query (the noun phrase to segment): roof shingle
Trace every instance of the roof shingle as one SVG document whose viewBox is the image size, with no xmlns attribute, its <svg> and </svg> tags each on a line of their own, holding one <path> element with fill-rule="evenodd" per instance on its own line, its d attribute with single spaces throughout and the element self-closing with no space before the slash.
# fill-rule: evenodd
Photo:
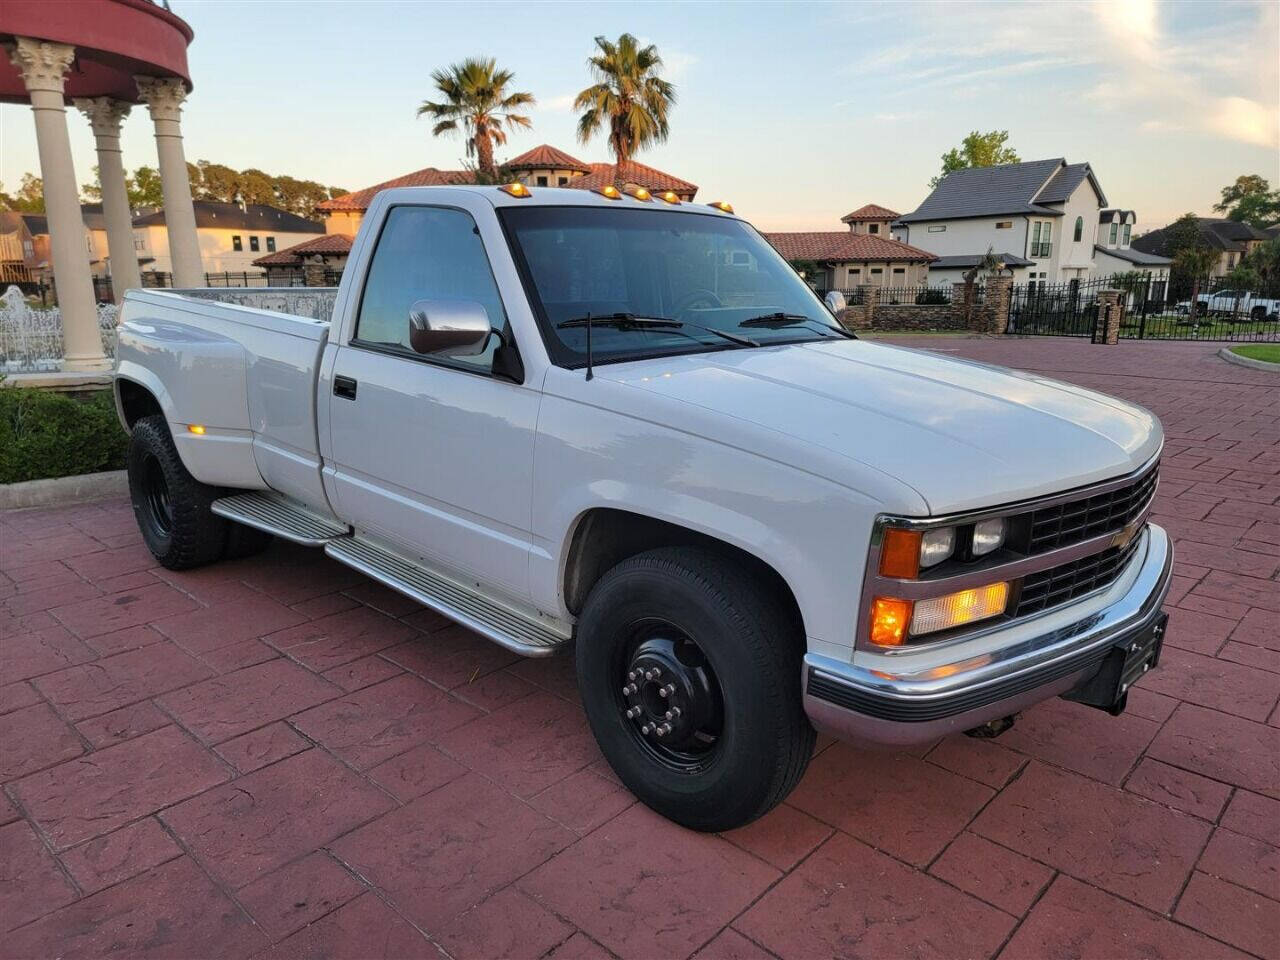
<svg viewBox="0 0 1280 960">
<path fill-rule="evenodd" d="M 899 213 L 874 203 L 869 203 L 843 216 L 840 221 L 847 223 L 869 221 L 893 220 L 899 217 Z"/>
<path fill-rule="evenodd" d="M 692 198 L 698 190 L 698 186 L 668 173 L 632 160 L 618 165 L 607 163 L 591 163 L 591 173 L 570 180 L 565 188 L 592 190 L 610 184 L 621 187 L 627 184 L 634 184 L 655 192 L 670 191 Z"/>
<path fill-rule="evenodd" d="M 589 173 L 591 169 L 589 165 L 548 144 L 541 144 L 502 165 L 508 169 L 565 169 Z"/>
<path fill-rule="evenodd" d="M 316 209 L 321 212 L 352 211 L 362 212 L 367 209 L 378 192 L 397 187 L 424 186 L 439 186 L 463 184 L 474 182 L 474 175 L 468 170 L 440 170 L 431 166 L 372 186 L 325 201 L 317 205 Z"/>
<path fill-rule="evenodd" d="M 763 233 L 764 238 L 786 259 L 843 262 L 873 261 L 928 262 L 936 259 L 935 255 L 915 247 L 882 236 L 866 234 L 855 234 L 845 231 L 829 232 L 803 232 Z"/>
<path fill-rule="evenodd" d="M 339 255 L 348 254 L 352 247 L 352 238 L 344 234 L 327 234 L 253 260 L 254 266 L 286 266 L 302 264 L 303 257 L 318 254 Z"/>
<path fill-rule="evenodd" d="M 268 205 L 251 204 L 242 209 L 238 204 L 196 200 L 193 204 L 197 228 L 237 229 L 302 233 L 324 233 L 323 224 Z M 133 219 L 134 227 L 165 225 L 165 211 L 161 210 Z"/>
<path fill-rule="evenodd" d="M 1061 215 L 1063 211 L 1033 203 L 1035 197 L 1057 171 L 1066 164 L 1062 157 L 1046 160 L 958 170 L 946 176 L 915 211 L 901 217 L 899 221 L 904 223 L 1022 213 L 1033 213 L 1050 216 Z"/>
</svg>

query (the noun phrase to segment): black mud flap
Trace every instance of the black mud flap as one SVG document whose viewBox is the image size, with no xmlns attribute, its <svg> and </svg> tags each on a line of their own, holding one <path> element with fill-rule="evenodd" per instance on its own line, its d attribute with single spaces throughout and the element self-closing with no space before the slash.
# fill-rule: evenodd
<svg viewBox="0 0 1280 960">
<path fill-rule="evenodd" d="M 1161 614 L 1155 621 L 1143 628 L 1128 635 L 1114 645 L 1095 673 L 1071 690 L 1061 695 L 1065 699 L 1101 709 L 1116 717 L 1125 711 L 1129 689 L 1143 674 L 1158 665 L 1167 621 L 1167 614 Z"/>
</svg>

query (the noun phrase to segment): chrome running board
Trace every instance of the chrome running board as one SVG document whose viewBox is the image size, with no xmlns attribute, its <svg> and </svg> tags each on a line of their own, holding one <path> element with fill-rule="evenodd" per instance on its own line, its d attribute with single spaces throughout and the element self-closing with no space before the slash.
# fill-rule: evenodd
<svg viewBox="0 0 1280 960">
<path fill-rule="evenodd" d="M 543 657 L 559 652 L 571 639 L 570 629 L 562 623 L 538 620 L 378 546 L 355 537 L 344 537 L 326 542 L 324 547 L 326 554 L 459 623 L 512 651 L 528 657 Z"/>
<path fill-rule="evenodd" d="M 210 507 L 213 513 L 231 520 L 306 546 L 322 546 L 334 538 L 344 536 L 350 532 L 347 526 L 315 514 L 295 503 L 271 494 L 255 492 L 246 492 L 215 500 Z"/>
</svg>

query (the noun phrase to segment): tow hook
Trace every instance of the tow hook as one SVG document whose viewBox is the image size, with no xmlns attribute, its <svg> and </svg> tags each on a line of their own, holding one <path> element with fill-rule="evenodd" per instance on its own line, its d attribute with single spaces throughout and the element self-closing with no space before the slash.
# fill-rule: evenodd
<svg viewBox="0 0 1280 960">
<path fill-rule="evenodd" d="M 1005 717 L 992 720 L 984 724 L 964 731 L 964 735 L 978 739 L 993 739 L 1003 734 L 1014 726 L 1016 715 L 1010 715 Z"/>
</svg>

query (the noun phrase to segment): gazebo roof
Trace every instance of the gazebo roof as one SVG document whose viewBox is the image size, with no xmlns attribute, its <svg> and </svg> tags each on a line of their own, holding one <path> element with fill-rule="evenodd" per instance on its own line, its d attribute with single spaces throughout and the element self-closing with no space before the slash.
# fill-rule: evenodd
<svg viewBox="0 0 1280 960">
<path fill-rule="evenodd" d="M 191 89 L 186 50 L 194 35 L 187 22 L 150 0 L 5 0 L 0 5 L 0 44 L 11 44 L 16 36 L 73 45 L 76 51 L 76 60 L 65 81 L 66 98 L 107 96 L 132 103 L 140 102 L 134 76 L 178 77 Z M 0 102 L 26 103 L 29 98 L 21 75 L 6 55 L 0 57 Z"/>
</svg>

